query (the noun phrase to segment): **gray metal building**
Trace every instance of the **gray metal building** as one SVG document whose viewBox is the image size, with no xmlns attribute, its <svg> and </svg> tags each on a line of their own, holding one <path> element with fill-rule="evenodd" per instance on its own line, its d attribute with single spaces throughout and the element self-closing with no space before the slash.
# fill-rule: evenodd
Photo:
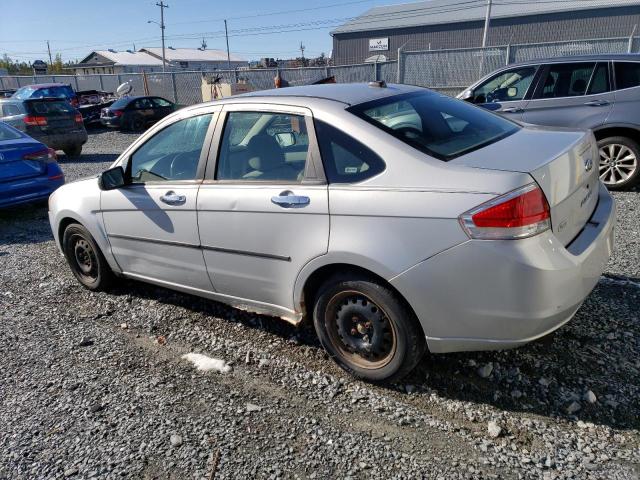
<svg viewBox="0 0 640 480">
<path fill-rule="evenodd" d="M 407 51 L 453 49 L 481 46 L 487 5 L 487 0 L 431 0 L 406 4 L 375 7 L 331 32 L 333 39 L 333 61 L 336 65 L 396 59 L 398 47 Z M 603 38 L 630 37 L 640 22 L 640 1 L 624 0 L 551 0 L 537 1 L 515 0 L 493 0 L 487 46 Z"/>
</svg>

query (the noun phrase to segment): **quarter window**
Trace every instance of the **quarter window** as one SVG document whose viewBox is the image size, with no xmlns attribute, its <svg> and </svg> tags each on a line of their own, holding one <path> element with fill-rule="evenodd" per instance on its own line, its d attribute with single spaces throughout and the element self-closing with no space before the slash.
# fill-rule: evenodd
<svg viewBox="0 0 640 480">
<path fill-rule="evenodd" d="M 475 89 L 473 93 L 473 103 L 479 104 L 486 103 L 522 100 L 530 86 L 535 75 L 536 67 L 522 67 L 501 73 L 497 76 L 490 79 Z"/>
<path fill-rule="evenodd" d="M 216 179 L 221 180 L 295 182 L 301 182 L 304 175 L 309 146 L 308 134 L 304 116 L 291 114 L 256 112 L 230 112 L 227 117 L 219 153 L 217 168 Z"/>
<path fill-rule="evenodd" d="M 589 81 L 595 68 L 595 63 L 571 63 L 569 64 L 553 64 L 548 66 L 548 70 L 542 81 L 542 86 L 537 93 L 535 98 L 555 98 L 579 96 L 585 95 Z"/>
<path fill-rule="evenodd" d="M 628 62 L 616 62 L 615 64 L 616 89 L 622 89 L 636 87 L 640 86 L 640 63 Z"/>
<path fill-rule="evenodd" d="M 605 93 L 610 90 L 609 79 L 609 71 L 607 63 L 599 63 L 593 75 L 589 88 L 588 93 L 589 95 Z"/>
<path fill-rule="evenodd" d="M 195 180 L 201 152 L 212 115 L 207 114 L 180 120 L 163 129 L 151 138 L 134 152 L 130 159 L 130 171 L 132 183 L 143 183 L 188 180 Z"/>
<path fill-rule="evenodd" d="M 377 154 L 360 142 L 338 129 L 322 121 L 316 120 L 315 124 L 320 149 L 327 178 L 330 183 L 349 183 L 361 181 L 376 175 L 385 169 L 385 163 Z"/>
</svg>

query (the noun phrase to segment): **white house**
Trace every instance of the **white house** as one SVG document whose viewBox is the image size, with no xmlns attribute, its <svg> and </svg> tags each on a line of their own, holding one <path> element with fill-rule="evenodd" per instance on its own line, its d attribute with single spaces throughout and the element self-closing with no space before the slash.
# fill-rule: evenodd
<svg viewBox="0 0 640 480">
<path fill-rule="evenodd" d="M 151 72 L 162 71 L 162 61 L 145 52 L 127 50 L 125 51 L 118 51 L 111 49 L 105 50 L 93 51 L 80 62 L 73 66 L 67 68 L 73 70 L 75 74 L 109 74 L 130 73 Z"/>
</svg>

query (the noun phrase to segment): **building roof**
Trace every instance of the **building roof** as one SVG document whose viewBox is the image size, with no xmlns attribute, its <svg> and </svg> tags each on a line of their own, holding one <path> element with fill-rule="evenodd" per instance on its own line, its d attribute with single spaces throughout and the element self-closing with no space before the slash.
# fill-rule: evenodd
<svg viewBox="0 0 640 480">
<path fill-rule="evenodd" d="M 100 50 L 92 52 L 78 64 L 81 65 L 89 62 L 94 55 L 97 54 L 105 58 L 109 61 L 109 65 L 120 66 L 162 66 L 162 61 L 147 53 L 138 51 L 117 51 L 109 49 L 111 50 Z"/>
<path fill-rule="evenodd" d="M 182 61 L 201 62 L 213 61 L 220 62 L 227 62 L 227 55 L 226 51 L 211 49 L 207 49 L 203 50 L 199 49 L 169 47 L 165 49 L 165 57 L 168 62 L 178 62 Z M 146 47 L 139 50 L 142 52 L 147 52 L 156 58 L 162 59 L 162 48 L 156 47 Z M 235 54 L 231 53 L 230 58 L 231 62 L 246 62 L 247 60 Z"/>
<path fill-rule="evenodd" d="M 431 0 L 404 4 L 375 7 L 332 31 L 331 34 L 337 34 L 430 25 L 444 24 L 484 20 L 487 6 L 487 0 Z M 640 6 L 640 1 L 636 0 L 548 0 L 539 2 L 531 1 L 511 0 L 513 1 L 493 2 L 491 14 L 492 19 L 574 11 L 627 6 Z"/>
</svg>

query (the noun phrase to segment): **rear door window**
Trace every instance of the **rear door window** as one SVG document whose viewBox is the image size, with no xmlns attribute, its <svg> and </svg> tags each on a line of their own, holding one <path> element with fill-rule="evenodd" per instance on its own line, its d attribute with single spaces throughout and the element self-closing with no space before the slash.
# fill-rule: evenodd
<svg viewBox="0 0 640 480">
<path fill-rule="evenodd" d="M 569 63 L 567 64 L 552 64 L 547 66 L 537 90 L 534 96 L 536 99 L 559 98 L 579 96 L 585 95 L 595 67 L 595 63 Z"/>
<path fill-rule="evenodd" d="M 616 83 L 616 89 L 622 89 L 631 88 L 640 86 L 640 62 L 615 62 L 614 67 Z"/>
</svg>

